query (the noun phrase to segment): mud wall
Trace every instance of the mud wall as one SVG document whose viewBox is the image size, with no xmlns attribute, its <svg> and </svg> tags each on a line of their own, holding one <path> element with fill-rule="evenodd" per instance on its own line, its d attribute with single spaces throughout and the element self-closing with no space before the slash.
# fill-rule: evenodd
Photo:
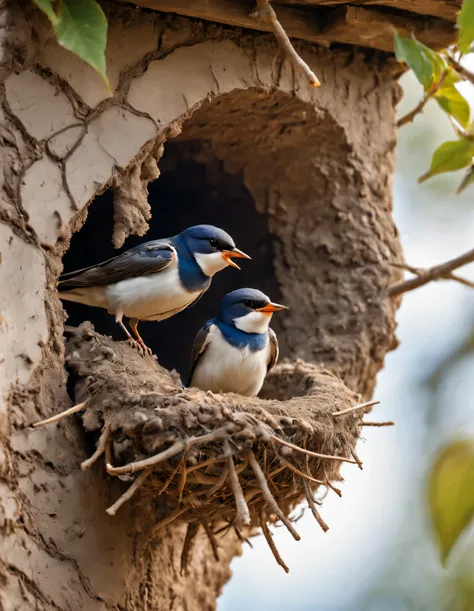
<svg viewBox="0 0 474 611">
<path fill-rule="evenodd" d="M 45 18 L 30 9 L 6 8 L 8 49 L 2 61 L 0 156 L 2 160 L 0 217 L 0 534 L 2 538 L 0 602 L 7 609 L 213 609 L 216 594 L 229 576 L 228 561 L 240 546 L 232 539 L 227 545 L 222 565 L 209 567 L 207 548 L 199 548 L 188 576 L 179 577 L 178 549 L 184 533 L 178 526 L 150 548 L 137 525 L 137 513 L 123 514 L 119 520 L 103 516 L 111 491 L 100 472 L 80 473 L 77 464 L 90 451 L 82 431 L 72 421 L 53 429 L 32 432 L 28 427 L 34 420 L 68 407 L 63 340 L 63 311 L 54 287 L 72 232 L 79 230 L 95 195 L 111 187 L 115 198 L 115 246 L 121 246 L 130 233 L 144 235 L 152 211 L 147 202 L 146 184 L 157 177 L 162 144 L 172 137 L 198 141 L 225 163 L 226 171 L 241 174 L 259 212 L 266 213 L 275 251 L 274 278 L 293 312 L 277 330 L 285 355 L 326 364 L 351 390 L 369 397 L 386 351 L 394 347 L 394 307 L 384 295 L 401 250 L 391 216 L 391 183 L 394 143 L 394 107 L 398 95 L 385 59 L 343 50 L 326 50 L 302 44 L 298 47 L 323 84 L 317 91 L 310 88 L 281 56 L 272 38 L 174 17 L 115 7 L 109 10 L 108 74 L 115 94 L 109 97 L 99 76 L 56 44 Z"/>
</svg>

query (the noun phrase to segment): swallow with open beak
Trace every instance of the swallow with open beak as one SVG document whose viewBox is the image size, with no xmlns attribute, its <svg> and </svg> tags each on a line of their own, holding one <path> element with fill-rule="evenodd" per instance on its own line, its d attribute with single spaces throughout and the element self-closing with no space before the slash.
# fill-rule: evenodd
<svg viewBox="0 0 474 611">
<path fill-rule="evenodd" d="M 260 290 L 245 288 L 228 293 L 221 302 L 217 317 L 207 322 L 197 334 L 191 354 L 191 371 L 188 385 L 216 393 L 225 392 L 232 392 L 247 396 L 255 396 L 260 391 L 267 373 L 277 362 L 279 351 L 276 334 L 269 326 L 273 313 L 289 308 L 273 302 Z"/>
<path fill-rule="evenodd" d="M 146 242 L 100 264 L 62 275 L 58 283 L 59 295 L 61 299 L 107 309 L 124 331 L 131 344 L 143 351 L 151 352 L 138 333 L 137 326 L 140 320 L 159 321 L 168 318 L 197 302 L 210 285 L 213 275 L 228 266 L 240 269 L 234 259 L 239 258 L 250 259 L 250 257 L 236 247 L 231 236 L 221 229 L 210 225 L 197 225 L 189 228 L 174 237 Z M 129 332 L 123 322 L 123 316 L 130 317 L 130 326 L 135 338 Z"/>
</svg>

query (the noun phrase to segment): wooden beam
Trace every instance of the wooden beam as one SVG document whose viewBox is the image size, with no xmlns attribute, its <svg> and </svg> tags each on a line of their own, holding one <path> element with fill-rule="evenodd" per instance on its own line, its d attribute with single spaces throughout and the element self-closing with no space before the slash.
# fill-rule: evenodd
<svg viewBox="0 0 474 611">
<path fill-rule="evenodd" d="M 301 10 L 278 4 L 276 10 L 279 21 L 290 38 L 300 39 L 328 46 L 332 43 L 342 43 L 393 52 L 393 27 L 397 28 L 402 34 L 414 33 L 420 41 L 434 49 L 446 48 L 456 40 L 456 33 L 453 24 L 439 19 L 424 19 L 417 17 L 394 15 L 353 6 L 343 6 L 318 10 Z M 269 26 L 259 20 L 250 19 L 249 15 L 254 9 L 254 3 L 246 0 L 134 0 L 134 4 L 145 8 L 197 18 L 219 23 L 261 31 L 270 31 Z"/>
<path fill-rule="evenodd" d="M 277 3 L 280 4 L 304 7 L 331 6 L 349 4 L 366 7 L 369 6 L 382 7 L 386 7 L 397 10 L 401 10 L 422 15 L 436 17 L 447 20 L 452 22 L 456 21 L 456 17 L 462 5 L 462 0 L 273 0 Z"/>
</svg>

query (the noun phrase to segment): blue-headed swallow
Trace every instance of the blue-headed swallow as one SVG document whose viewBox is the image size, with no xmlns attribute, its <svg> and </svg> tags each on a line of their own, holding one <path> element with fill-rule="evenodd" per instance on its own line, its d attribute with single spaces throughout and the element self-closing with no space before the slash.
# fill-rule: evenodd
<svg viewBox="0 0 474 611">
<path fill-rule="evenodd" d="M 174 237 L 146 242 L 100 264 L 62 275 L 58 284 L 59 295 L 62 299 L 107 309 L 125 332 L 131 344 L 143 351 L 151 352 L 138 333 L 137 326 L 140 320 L 159 321 L 171 317 L 196 302 L 209 287 L 214 274 L 230 265 L 239 269 L 233 258 L 251 258 L 236 247 L 232 237 L 221 229 L 210 225 L 197 225 L 189 228 Z M 132 337 L 123 322 L 123 316 L 130 317 L 130 326 L 136 339 Z"/>
<path fill-rule="evenodd" d="M 217 317 L 207 322 L 197 334 L 191 354 L 191 372 L 189 378 L 189 385 L 211 392 L 232 392 L 247 396 L 255 396 L 260 391 L 267 373 L 277 362 L 279 351 L 276 334 L 269 326 L 273 313 L 280 310 L 288 309 L 286 306 L 271 302 L 265 294 L 255 289 L 244 288 L 236 290 L 226 295 L 221 302 Z"/>
</svg>

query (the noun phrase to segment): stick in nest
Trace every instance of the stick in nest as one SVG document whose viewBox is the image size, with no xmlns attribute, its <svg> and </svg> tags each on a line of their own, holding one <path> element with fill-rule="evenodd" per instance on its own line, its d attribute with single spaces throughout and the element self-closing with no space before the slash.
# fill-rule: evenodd
<svg viewBox="0 0 474 611">
<path fill-rule="evenodd" d="M 294 528 L 290 521 L 278 505 L 269 488 L 264 474 L 252 450 L 250 450 L 248 454 L 248 459 L 257 481 L 257 483 L 269 508 L 274 512 L 283 523 L 292 535 L 296 541 L 300 541 L 301 537 Z"/>
<path fill-rule="evenodd" d="M 335 456 L 322 454 L 311 451 L 286 441 L 274 435 L 271 435 L 270 438 L 275 441 L 302 453 L 316 458 L 326 459 L 333 460 L 341 462 L 345 462 L 353 464 L 357 464 L 357 462 L 348 458 L 344 457 Z"/>
<path fill-rule="evenodd" d="M 272 552 L 277 563 L 283 568 L 286 573 L 289 573 L 289 569 L 281 557 L 279 553 L 269 529 L 262 511 L 260 511 L 259 515 L 260 525 L 268 545 Z"/>
<path fill-rule="evenodd" d="M 231 450 L 230 446 L 227 439 L 224 444 L 224 451 L 227 455 L 227 464 L 229 480 L 234 497 L 237 511 L 236 524 L 237 528 L 241 530 L 243 525 L 250 525 L 250 516 L 249 509 L 245 500 L 243 492 L 236 472 Z"/>
<path fill-rule="evenodd" d="M 198 532 L 200 524 L 196 523 L 189 523 L 187 529 L 182 551 L 181 557 L 180 570 L 181 574 L 185 573 L 186 574 L 189 561 L 189 557 L 191 550 L 193 542 Z"/>
<path fill-rule="evenodd" d="M 185 449 L 185 443 L 182 441 L 176 441 L 166 450 L 158 454 L 143 460 L 119 467 L 114 467 L 108 463 L 106 467 L 108 473 L 112 475 L 121 475 L 127 473 L 131 473 L 148 468 L 166 460 L 174 456 Z"/>
<path fill-rule="evenodd" d="M 202 520 L 201 522 L 209 539 L 215 560 L 218 561 L 220 560 L 219 556 L 217 540 L 207 520 Z"/>
<path fill-rule="evenodd" d="M 32 425 L 35 428 L 48 424 L 56 422 L 68 416 L 86 409 L 88 402 L 87 400 L 66 410 L 49 418 L 42 421 L 37 422 Z"/>
<path fill-rule="evenodd" d="M 85 460 L 81 464 L 81 469 L 85 470 L 95 463 L 98 458 L 104 453 L 107 443 L 109 439 L 110 431 L 110 422 L 106 422 L 103 427 L 98 441 L 96 450 L 91 457 Z"/>
<path fill-rule="evenodd" d="M 291 42 L 284 29 L 278 20 L 277 16 L 270 4 L 269 0 L 256 0 L 256 11 L 250 15 L 251 18 L 260 19 L 269 25 L 273 31 L 278 42 L 291 61 L 296 71 L 303 72 L 312 87 L 318 87 L 321 83 L 317 77 L 306 63 L 298 54 Z"/>
<path fill-rule="evenodd" d="M 359 410 L 364 409 L 380 404 L 380 401 L 372 401 L 363 403 L 357 405 L 337 412 L 332 413 L 332 416 L 336 416 L 334 417 L 345 415 Z"/>
<path fill-rule="evenodd" d="M 306 498 L 311 511 L 314 517 L 325 533 L 329 528 L 329 527 L 322 518 L 317 509 L 312 493 L 309 483 L 306 479 L 302 479 L 303 484 Z"/>
<path fill-rule="evenodd" d="M 139 474 L 127 490 L 127 491 L 123 493 L 115 503 L 106 510 L 106 513 L 109 515 L 114 516 L 120 507 L 132 497 L 137 490 L 144 482 L 152 471 L 152 469 L 148 469 L 143 471 Z"/>
</svg>

